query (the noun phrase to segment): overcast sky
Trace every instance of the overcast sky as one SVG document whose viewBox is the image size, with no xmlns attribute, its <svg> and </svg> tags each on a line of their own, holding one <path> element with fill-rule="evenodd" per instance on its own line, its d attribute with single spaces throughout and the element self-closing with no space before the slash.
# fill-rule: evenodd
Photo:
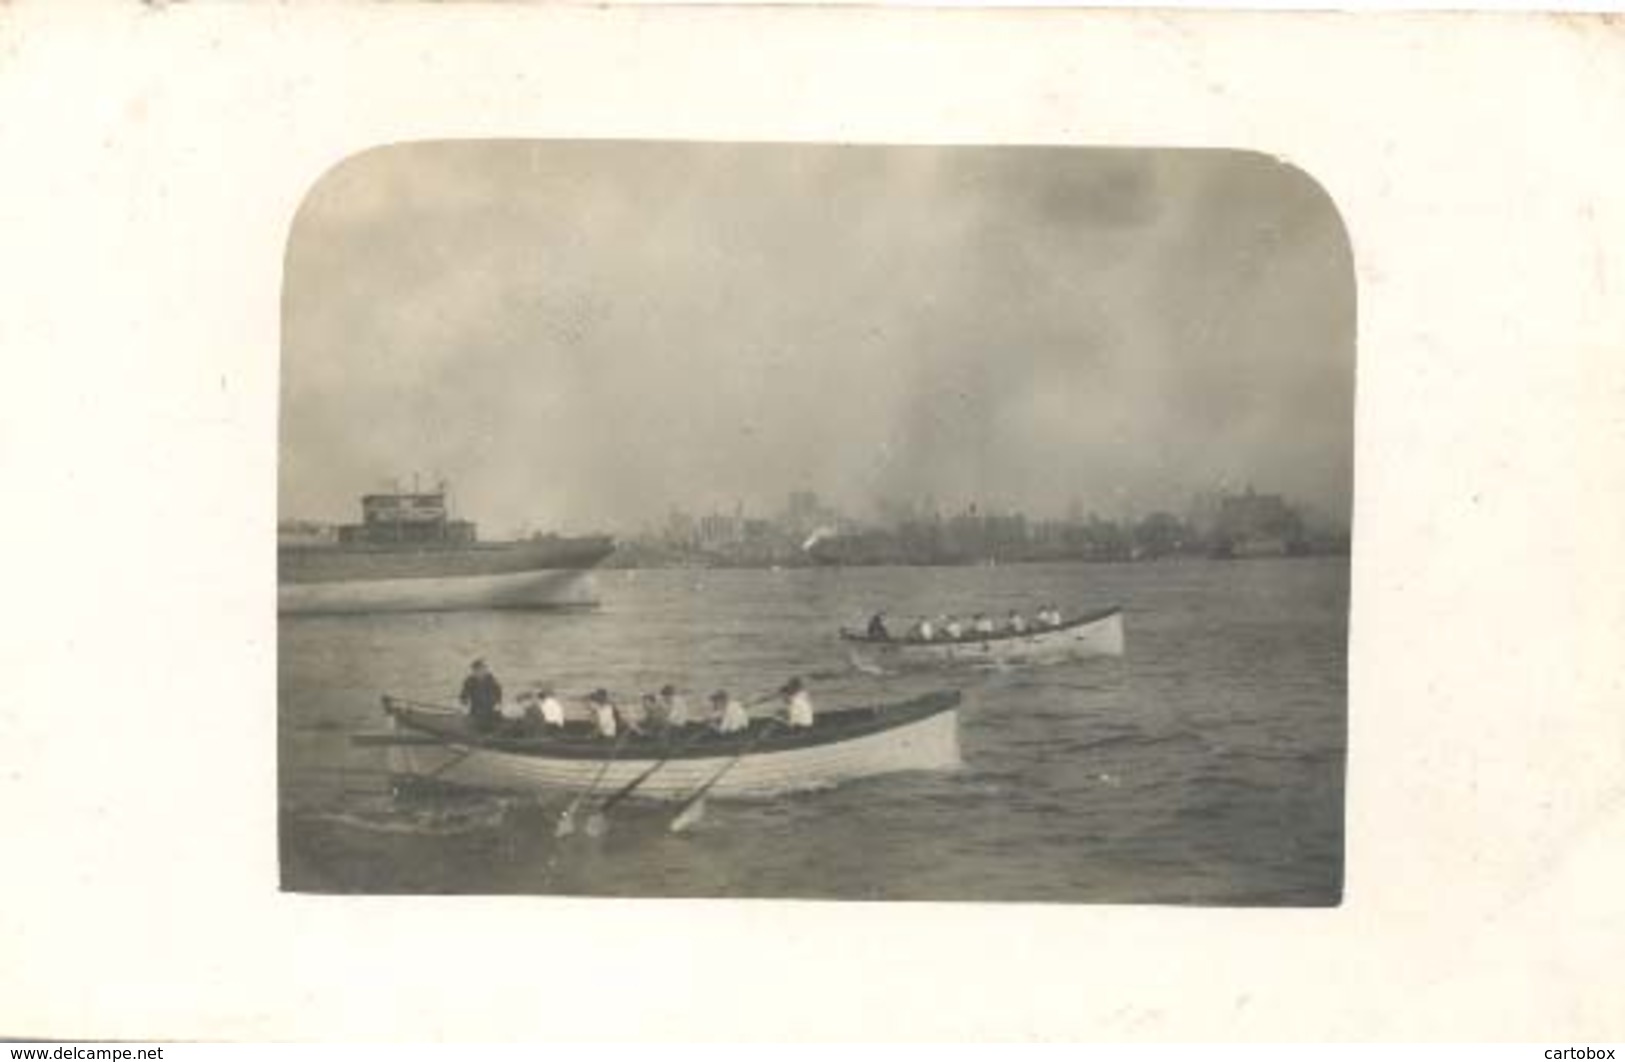
<svg viewBox="0 0 1625 1062">
<path fill-rule="evenodd" d="M 280 504 L 283 517 L 356 519 L 358 495 L 419 473 L 451 480 L 456 508 L 492 538 L 524 528 L 632 530 L 674 507 L 777 513 L 790 490 L 813 490 L 855 515 L 870 515 L 885 496 L 1059 515 L 1073 502 L 1108 515 L 1184 508 L 1193 492 L 1252 484 L 1345 518 L 1351 496 L 1355 297 L 1348 243 L 1332 203 L 1303 173 L 1255 154 L 1092 149 L 823 147 L 511 141 L 405 145 L 362 154 L 332 170 L 309 194 L 290 235 L 285 290 Z"/>
</svg>

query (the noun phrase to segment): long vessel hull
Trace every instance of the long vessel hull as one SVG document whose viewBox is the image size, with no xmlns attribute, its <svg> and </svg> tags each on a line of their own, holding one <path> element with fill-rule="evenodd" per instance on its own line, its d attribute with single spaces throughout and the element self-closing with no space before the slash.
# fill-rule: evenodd
<svg viewBox="0 0 1625 1062">
<path fill-rule="evenodd" d="M 604 797 L 656 767 L 636 789 L 637 798 L 680 801 L 716 777 L 712 797 L 765 797 L 783 793 L 831 787 L 855 779 L 900 772 L 951 770 L 961 765 L 958 735 L 957 692 L 943 692 L 889 707 L 829 713 L 804 733 L 783 730 L 764 741 L 758 722 L 748 735 L 707 735 L 707 741 L 695 741 L 663 761 L 664 748 L 652 739 L 614 754 L 612 741 L 578 737 L 556 742 L 483 742 L 448 731 L 447 724 L 424 714 L 397 710 L 392 713 L 397 730 L 432 737 L 428 743 L 405 743 L 389 747 L 390 768 L 395 774 L 477 789 L 527 793 L 582 792 L 597 783 L 595 791 Z M 464 720 L 453 717 L 460 730 Z"/>
<path fill-rule="evenodd" d="M 1096 657 L 1116 657 L 1124 654 L 1125 644 L 1121 609 L 1115 607 L 1074 619 L 1058 627 L 1032 631 L 1020 635 L 1004 634 L 985 637 L 930 641 L 876 640 L 844 630 L 841 635 L 855 663 L 863 667 L 883 668 L 896 665 L 973 663 L 991 665 L 1046 664 Z"/>
<path fill-rule="evenodd" d="M 589 569 L 613 550 L 613 543 L 604 537 L 452 546 L 342 546 L 290 547 L 279 549 L 278 612 L 286 614 L 322 614 L 483 609 L 528 609 L 585 607 L 598 603 Z"/>
<path fill-rule="evenodd" d="M 596 585 L 589 570 L 543 570 L 493 575 L 340 581 L 281 585 L 278 591 L 278 612 L 284 614 L 332 614 L 493 609 L 540 609 L 590 607 L 598 603 Z"/>
</svg>

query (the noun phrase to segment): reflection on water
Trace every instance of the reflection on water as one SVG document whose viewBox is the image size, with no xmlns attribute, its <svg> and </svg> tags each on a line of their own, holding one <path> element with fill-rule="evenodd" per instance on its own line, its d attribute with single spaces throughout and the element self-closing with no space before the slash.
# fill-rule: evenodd
<svg viewBox="0 0 1625 1062">
<path fill-rule="evenodd" d="M 280 783 L 283 887 L 299 891 L 485 893 L 1326 905 L 1339 901 L 1342 876 L 1348 569 L 1345 559 L 1018 566 L 995 568 L 601 572 L 602 610 L 589 613 L 460 613 L 356 617 L 284 617 L 280 623 Z M 381 729 L 380 693 L 450 703 L 471 657 L 483 655 L 510 690 L 544 679 L 569 692 L 604 687 L 630 693 L 673 681 L 698 695 L 722 685 L 751 697 L 795 674 L 808 676 L 821 705 L 901 700 L 937 687 L 961 688 L 961 771 L 893 776 L 765 802 L 712 802 L 693 831 L 669 833 L 670 807 L 631 801 L 616 810 L 603 837 L 554 835 L 566 794 L 543 802 L 476 794 L 392 794 L 381 749 L 352 746 L 350 732 Z M 871 674 L 850 668 L 834 632 L 883 606 L 899 617 L 924 612 L 999 612 L 1054 599 L 1073 612 L 1116 602 L 1125 605 L 1126 657 L 1045 667 Z"/>
</svg>

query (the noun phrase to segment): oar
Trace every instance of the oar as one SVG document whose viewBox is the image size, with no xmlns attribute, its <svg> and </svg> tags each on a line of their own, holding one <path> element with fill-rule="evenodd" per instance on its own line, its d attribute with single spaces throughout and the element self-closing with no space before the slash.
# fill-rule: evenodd
<svg viewBox="0 0 1625 1062">
<path fill-rule="evenodd" d="M 588 818 L 585 829 L 589 836 L 600 837 L 607 827 L 607 813 L 617 805 L 629 797 L 646 781 L 665 765 L 674 754 L 690 745 L 706 732 L 696 727 L 696 732 L 689 735 L 683 740 L 667 747 L 658 760 L 598 805 Z"/>
<path fill-rule="evenodd" d="M 430 734 L 392 732 L 382 733 L 355 733 L 350 735 L 351 746 L 362 747 L 382 747 L 405 746 L 440 745 L 446 744 L 446 740 Z"/>
<path fill-rule="evenodd" d="M 566 837 L 574 832 L 574 816 L 584 800 L 594 792 L 616 758 L 630 731 L 623 730 L 617 738 L 609 756 L 602 764 L 589 785 L 577 793 L 572 802 L 561 817 L 555 831 L 557 837 Z"/>
<path fill-rule="evenodd" d="M 650 777 L 666 764 L 674 753 L 685 748 L 707 732 L 706 728 L 700 727 L 683 741 L 668 747 L 658 760 L 602 803 L 589 818 L 586 825 L 586 832 L 593 837 L 601 836 L 607 828 L 607 812 L 634 792 Z M 748 702 L 753 707 L 765 703 L 778 695 L 779 691 L 771 691 Z"/>
<path fill-rule="evenodd" d="M 467 759 L 478 750 L 477 746 L 466 746 L 459 749 L 454 745 L 450 747 L 457 750 L 449 759 L 433 770 L 423 775 L 425 779 L 435 778 L 443 774 L 453 767 Z"/>
<path fill-rule="evenodd" d="M 408 708 L 415 708 L 426 712 L 442 715 L 466 715 L 466 709 L 435 703 L 418 701 L 389 695 L 383 695 L 382 699 L 384 711 L 388 714 L 395 714 L 394 709 L 396 705 Z"/>
<path fill-rule="evenodd" d="M 736 755 L 721 767 L 704 783 L 684 800 L 669 826 L 670 832 L 681 832 L 703 816 L 703 801 L 707 793 L 770 732 L 778 727 L 780 721 L 769 718 L 759 732 L 747 742 Z"/>
</svg>

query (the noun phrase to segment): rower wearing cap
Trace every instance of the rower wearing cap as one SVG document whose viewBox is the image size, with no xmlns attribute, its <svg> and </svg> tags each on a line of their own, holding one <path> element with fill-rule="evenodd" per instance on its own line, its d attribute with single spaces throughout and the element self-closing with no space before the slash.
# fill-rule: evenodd
<svg viewBox="0 0 1625 1062">
<path fill-rule="evenodd" d="M 794 677 L 779 692 L 785 703 L 785 716 L 787 724 L 793 728 L 811 727 L 814 722 L 815 712 L 808 692 L 800 677 Z"/>
</svg>

